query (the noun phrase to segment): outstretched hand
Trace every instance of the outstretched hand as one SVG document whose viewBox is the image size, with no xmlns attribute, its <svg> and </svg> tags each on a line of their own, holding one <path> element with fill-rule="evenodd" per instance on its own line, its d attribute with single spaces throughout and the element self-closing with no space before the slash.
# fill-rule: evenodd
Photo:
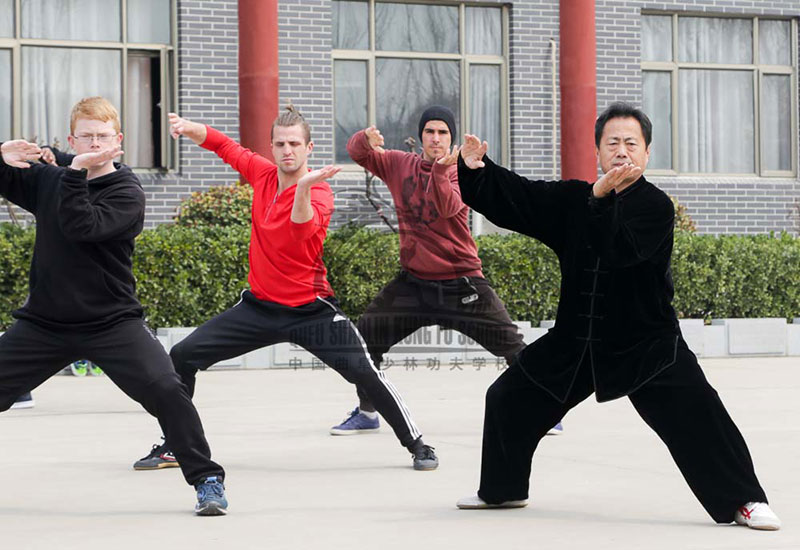
<svg viewBox="0 0 800 550">
<path fill-rule="evenodd" d="M 381 154 L 385 152 L 385 150 L 382 146 L 384 145 L 384 138 L 378 129 L 374 126 L 371 126 L 365 129 L 365 133 L 369 144 L 372 149 Z"/>
<path fill-rule="evenodd" d="M 7 165 L 25 169 L 30 167 L 29 161 L 34 161 L 39 159 L 42 155 L 42 151 L 40 147 L 34 143 L 28 142 L 24 140 L 13 140 L 2 143 L 0 150 L 3 160 Z"/>
<path fill-rule="evenodd" d="M 179 116 L 175 113 L 169 113 L 168 118 L 170 126 L 170 135 L 176 140 L 180 135 L 184 135 L 190 139 L 195 143 L 199 145 L 203 143 L 207 136 L 207 130 L 204 124 L 193 122 Z"/>
<path fill-rule="evenodd" d="M 441 165 L 450 166 L 457 163 L 458 158 L 460 150 L 457 145 L 453 145 L 452 150 L 446 153 L 441 157 L 437 159 L 436 163 Z"/>
<path fill-rule="evenodd" d="M 461 157 L 468 168 L 473 169 L 482 168 L 486 165 L 482 160 L 488 150 L 488 143 L 485 141 L 481 142 L 477 136 L 466 134 L 464 143 L 460 150 Z"/>
<path fill-rule="evenodd" d="M 70 168 L 74 170 L 80 170 L 87 169 L 100 165 L 124 155 L 120 145 L 117 145 L 110 149 L 98 152 L 91 152 L 78 155 L 73 158 Z"/>
<path fill-rule="evenodd" d="M 597 198 L 601 198 L 606 196 L 613 190 L 619 191 L 638 180 L 642 173 L 642 169 L 632 164 L 626 164 L 614 168 L 605 173 L 598 181 L 593 184 L 592 189 L 593 195 Z"/>
<path fill-rule="evenodd" d="M 333 165 L 329 165 L 317 170 L 311 171 L 301 177 L 297 184 L 301 188 L 309 188 L 313 185 L 329 179 L 340 171 L 341 167 Z"/>
</svg>

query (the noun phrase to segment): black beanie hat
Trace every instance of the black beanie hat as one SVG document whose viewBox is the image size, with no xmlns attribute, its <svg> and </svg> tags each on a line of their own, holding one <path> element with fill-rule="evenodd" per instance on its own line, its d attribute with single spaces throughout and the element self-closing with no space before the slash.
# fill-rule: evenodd
<svg viewBox="0 0 800 550">
<path fill-rule="evenodd" d="M 422 114 L 419 123 L 419 137 L 422 139 L 423 130 L 428 121 L 435 120 L 439 120 L 446 123 L 450 132 L 452 141 L 455 142 L 456 130 L 455 117 L 452 111 L 447 107 L 439 105 L 434 105 L 427 108 Z"/>
</svg>

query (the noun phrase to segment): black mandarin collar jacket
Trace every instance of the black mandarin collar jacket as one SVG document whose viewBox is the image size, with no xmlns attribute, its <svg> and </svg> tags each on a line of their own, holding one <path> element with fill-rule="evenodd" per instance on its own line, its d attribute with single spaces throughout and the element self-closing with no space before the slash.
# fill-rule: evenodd
<svg viewBox="0 0 800 550">
<path fill-rule="evenodd" d="M 459 156 L 458 179 L 464 202 L 496 225 L 527 235 L 541 241 L 555 252 L 560 262 L 561 278 L 560 299 L 554 328 L 519 353 L 516 361 L 530 379 L 563 403 L 567 398 L 581 363 L 593 369 L 597 401 L 606 401 L 630 394 L 675 361 L 678 346 L 682 341 L 678 321 L 671 304 L 673 293 L 670 260 L 673 244 L 674 207 L 668 196 L 642 177 L 620 193 L 613 192 L 600 200 L 593 196 L 591 184 L 581 181 L 531 181 L 495 164 L 486 156 L 484 169 L 470 170 Z"/>
</svg>

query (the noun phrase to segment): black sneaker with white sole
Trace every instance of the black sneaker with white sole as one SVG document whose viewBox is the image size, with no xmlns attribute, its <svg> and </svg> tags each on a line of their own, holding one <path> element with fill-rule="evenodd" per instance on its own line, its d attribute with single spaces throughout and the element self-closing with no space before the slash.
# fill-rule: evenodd
<svg viewBox="0 0 800 550">
<path fill-rule="evenodd" d="M 167 447 L 165 442 L 160 444 L 154 444 L 149 454 L 135 462 L 133 466 L 134 470 L 155 470 L 169 468 L 179 467 L 179 464 L 175 457 Z"/>
</svg>

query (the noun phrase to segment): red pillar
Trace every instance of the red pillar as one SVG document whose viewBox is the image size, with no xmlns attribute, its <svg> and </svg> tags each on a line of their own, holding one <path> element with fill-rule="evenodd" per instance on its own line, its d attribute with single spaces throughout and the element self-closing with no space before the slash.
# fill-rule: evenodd
<svg viewBox="0 0 800 550">
<path fill-rule="evenodd" d="M 239 29 L 239 90 L 240 112 L 240 140 L 243 145 L 271 159 L 270 136 L 271 124 L 277 116 L 279 108 L 278 24 L 278 0 L 238 0 Z"/>
<path fill-rule="evenodd" d="M 597 116 L 596 101 L 596 57 L 595 4 L 594 0 L 560 0 L 560 55 L 559 66 L 561 101 L 561 174 L 563 179 L 579 179 L 591 182 L 597 180 L 597 165 L 594 140 L 594 124 Z"/>
</svg>

